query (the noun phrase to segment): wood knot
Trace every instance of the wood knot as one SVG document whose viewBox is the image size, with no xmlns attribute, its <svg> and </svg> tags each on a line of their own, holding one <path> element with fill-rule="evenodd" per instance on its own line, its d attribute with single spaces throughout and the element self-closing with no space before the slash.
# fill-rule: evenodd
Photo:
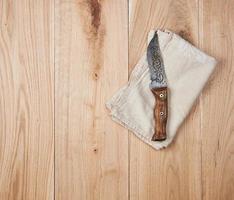
<svg viewBox="0 0 234 200">
<path fill-rule="evenodd" d="M 93 76 L 94 80 L 98 80 L 99 78 L 99 76 L 97 72 L 94 72 Z"/>
<path fill-rule="evenodd" d="M 98 80 L 100 75 L 100 71 L 102 67 L 101 67 L 100 63 L 102 62 L 100 58 L 100 56 L 98 56 L 94 62 L 95 62 L 94 65 L 95 65 L 93 70 L 92 71 L 92 75 L 94 80 Z"/>
<path fill-rule="evenodd" d="M 98 149 L 96 148 L 94 148 L 93 151 L 95 154 L 98 153 Z"/>
</svg>

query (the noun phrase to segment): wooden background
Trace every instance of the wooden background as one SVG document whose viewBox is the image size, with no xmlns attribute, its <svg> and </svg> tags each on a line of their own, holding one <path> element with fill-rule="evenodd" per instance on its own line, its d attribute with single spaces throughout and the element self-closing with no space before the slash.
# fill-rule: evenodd
<svg viewBox="0 0 234 200">
<path fill-rule="evenodd" d="M 0 0 L 0 200 L 9 200 L 133 200 L 234 200 L 234 62 L 234 0 L 226 0 L 94 0 Z M 132 69 L 145 50 L 147 33 L 152 28 L 166 28 L 176 32 L 196 46 L 218 59 L 219 63 L 216 69 L 185 122 L 181 127 L 173 144 L 165 150 L 155 151 L 119 125 L 111 121 L 104 104 L 119 88 L 125 84 Z"/>
</svg>

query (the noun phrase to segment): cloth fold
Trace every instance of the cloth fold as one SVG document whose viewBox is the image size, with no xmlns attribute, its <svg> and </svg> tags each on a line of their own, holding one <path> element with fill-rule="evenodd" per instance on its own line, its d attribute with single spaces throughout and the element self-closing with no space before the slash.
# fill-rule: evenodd
<svg viewBox="0 0 234 200">
<path fill-rule="evenodd" d="M 150 77 L 146 55 L 146 51 L 134 68 L 127 84 L 117 92 L 114 95 L 106 104 L 106 107 L 110 110 L 110 114 L 113 120 L 130 130 L 142 140 L 157 150 L 168 146 L 172 141 L 176 134 L 177 130 L 188 114 L 192 106 L 208 79 L 214 69 L 217 62 L 214 58 L 206 54 L 186 41 L 176 34 L 168 30 L 163 31 L 158 30 L 159 43 L 163 59 L 168 82 L 169 95 L 168 96 L 168 106 L 167 139 L 164 141 L 151 141 L 154 130 L 154 121 L 153 112 L 155 103 L 155 99 L 149 87 L 150 81 Z M 148 33 L 148 44 L 156 31 L 153 30 Z"/>
</svg>

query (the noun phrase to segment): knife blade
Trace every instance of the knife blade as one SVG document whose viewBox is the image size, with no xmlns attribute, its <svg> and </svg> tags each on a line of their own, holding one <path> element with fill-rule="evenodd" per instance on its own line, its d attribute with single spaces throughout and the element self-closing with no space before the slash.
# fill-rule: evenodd
<svg viewBox="0 0 234 200">
<path fill-rule="evenodd" d="M 156 31 L 147 48 L 147 59 L 150 73 L 150 77 L 151 81 L 150 86 L 149 86 L 155 98 L 154 117 L 155 122 L 154 133 L 152 137 L 152 141 L 161 141 L 166 140 L 167 136 L 166 131 L 167 118 L 168 112 L 168 103 L 167 98 L 168 94 L 167 89 L 167 81 L 163 60 L 161 53 L 157 31 Z"/>
</svg>

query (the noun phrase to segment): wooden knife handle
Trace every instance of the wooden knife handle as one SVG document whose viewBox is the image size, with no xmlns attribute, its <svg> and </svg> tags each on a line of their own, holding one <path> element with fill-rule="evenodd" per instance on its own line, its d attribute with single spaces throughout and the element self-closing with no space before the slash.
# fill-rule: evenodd
<svg viewBox="0 0 234 200">
<path fill-rule="evenodd" d="M 168 112 L 168 108 L 167 93 L 167 87 L 162 87 L 164 88 L 157 88 L 151 89 L 155 97 L 155 104 L 154 113 L 155 125 L 154 134 L 152 138 L 152 141 L 161 141 L 166 140 L 167 137 L 166 132 L 166 128 Z"/>
</svg>

